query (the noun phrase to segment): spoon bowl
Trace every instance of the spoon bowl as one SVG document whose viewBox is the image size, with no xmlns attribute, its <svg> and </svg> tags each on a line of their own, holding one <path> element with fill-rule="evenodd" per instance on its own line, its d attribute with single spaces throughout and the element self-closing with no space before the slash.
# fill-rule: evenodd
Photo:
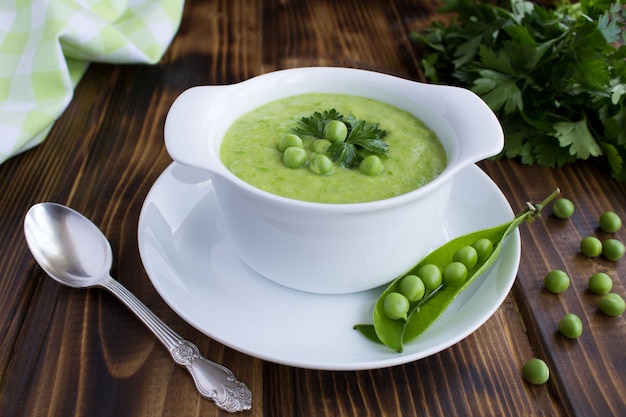
<svg viewBox="0 0 626 417">
<path fill-rule="evenodd" d="M 51 203 L 37 204 L 31 208 L 26 217 L 24 230 L 27 243 L 35 259 L 48 275 L 57 281 L 65 285 L 76 288 L 81 288 L 98 286 L 108 278 L 113 259 L 111 247 L 107 239 L 93 223 L 80 214 L 62 205 Z"/>
<path fill-rule="evenodd" d="M 168 350 L 177 364 L 182 366 L 190 372 L 201 395 L 211 400 L 220 408 L 230 412 L 244 411 L 251 408 L 252 394 L 245 384 L 237 380 L 230 370 L 201 356 L 197 347 L 174 332 L 126 288 L 109 275 L 113 257 L 110 244 L 102 232 L 91 221 L 71 208 L 55 203 L 41 203 L 32 207 L 25 216 L 24 230 L 27 243 L 35 259 L 46 273 L 58 282 L 75 288 L 100 287 L 108 290 L 124 303 L 155 335 Z"/>
</svg>

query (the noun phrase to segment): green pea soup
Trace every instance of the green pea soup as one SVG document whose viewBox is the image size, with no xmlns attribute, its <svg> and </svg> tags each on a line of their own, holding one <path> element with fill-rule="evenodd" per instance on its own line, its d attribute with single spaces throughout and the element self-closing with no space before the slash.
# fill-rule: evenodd
<svg viewBox="0 0 626 417">
<path fill-rule="evenodd" d="M 446 153 L 436 134 L 421 121 L 402 109 L 374 99 L 344 94 L 310 93 L 283 98 L 263 105 L 243 115 L 234 122 L 224 136 L 220 149 L 220 159 L 231 172 L 244 181 L 258 188 L 277 195 L 299 200 L 324 203 L 357 203 L 384 199 L 407 193 L 430 182 L 443 171 L 447 163 Z M 387 132 L 385 139 L 389 146 L 387 156 L 381 157 L 384 167 L 382 173 L 376 176 L 367 176 L 357 169 L 350 169 L 336 166 L 330 175 L 317 175 L 305 166 L 297 169 L 291 169 L 284 165 L 278 143 L 283 135 L 290 133 L 301 118 L 310 116 L 316 111 L 321 112 L 334 109 L 346 116 L 350 114 L 369 123 L 380 123 L 379 127 Z M 312 158 L 311 145 L 316 138 L 302 137 L 304 147 Z"/>
</svg>

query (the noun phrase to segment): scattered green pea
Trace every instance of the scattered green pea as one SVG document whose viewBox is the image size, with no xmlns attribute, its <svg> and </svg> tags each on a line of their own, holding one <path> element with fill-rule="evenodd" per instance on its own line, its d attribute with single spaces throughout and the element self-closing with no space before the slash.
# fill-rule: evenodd
<svg viewBox="0 0 626 417">
<path fill-rule="evenodd" d="M 478 253 L 476 249 L 472 246 L 464 246 L 457 251 L 453 256 L 453 261 L 462 263 L 467 269 L 470 269 L 476 265 L 478 261 Z"/>
<path fill-rule="evenodd" d="M 556 217 L 563 219 L 568 218 L 572 216 L 575 210 L 573 203 L 569 200 L 565 198 L 558 198 L 554 203 L 552 207 L 553 213 Z"/>
<path fill-rule="evenodd" d="M 415 302 L 420 300 L 424 297 L 425 291 L 425 286 L 421 278 L 415 275 L 411 274 L 406 276 L 400 281 L 399 285 L 399 289 L 402 294 L 411 302 Z"/>
<path fill-rule="evenodd" d="M 466 279 L 468 274 L 467 267 L 463 263 L 459 262 L 452 262 L 443 269 L 442 275 L 442 280 L 444 285 L 453 288 L 458 288 L 462 286 Z"/>
<path fill-rule="evenodd" d="M 439 287 L 442 283 L 442 273 L 440 269 L 436 265 L 432 264 L 426 264 L 421 267 L 418 272 L 418 276 L 420 277 L 424 284 L 427 290 L 432 291 Z"/>
<path fill-rule="evenodd" d="M 309 169 L 316 174 L 321 175 L 328 175 L 333 171 L 334 167 L 333 163 L 328 156 L 322 154 L 318 154 L 309 162 Z"/>
<path fill-rule="evenodd" d="M 525 380 L 532 384 L 536 385 L 540 385 L 546 383 L 549 379 L 549 369 L 546 363 L 542 359 L 534 358 L 529 360 L 523 365 L 522 370 L 522 375 Z"/>
<path fill-rule="evenodd" d="M 376 176 L 380 174 L 383 170 L 383 166 L 382 162 L 378 156 L 374 155 L 369 155 L 360 162 L 359 166 L 359 170 L 366 175 L 371 176 Z"/>
<path fill-rule="evenodd" d="M 570 284 L 570 279 L 568 274 L 564 271 L 557 269 L 551 271 L 546 275 L 544 280 L 544 284 L 547 290 L 551 292 L 556 294 L 561 293 L 568 289 Z"/>
<path fill-rule="evenodd" d="M 588 286 L 591 291 L 597 294 L 605 294 L 609 293 L 612 287 L 613 283 L 611 278 L 608 274 L 601 272 L 593 274 L 588 281 Z"/>
<path fill-rule="evenodd" d="M 313 152 L 320 154 L 325 154 L 332 143 L 329 140 L 325 139 L 317 139 L 311 144 L 311 148 Z"/>
<path fill-rule="evenodd" d="M 409 310 L 410 305 L 408 299 L 404 295 L 397 292 L 391 292 L 385 297 L 384 302 L 384 311 L 387 316 L 392 320 L 403 319 L 407 319 L 407 314 Z"/>
<path fill-rule="evenodd" d="M 478 258 L 478 262 L 482 262 L 490 256 L 493 251 L 493 244 L 490 240 L 485 238 L 481 238 L 472 244 L 477 253 Z"/>
<path fill-rule="evenodd" d="M 616 239 L 608 239 L 603 242 L 602 247 L 602 253 L 604 257 L 612 261 L 616 261 L 620 259 L 625 255 L 626 249 L 623 243 Z"/>
<path fill-rule="evenodd" d="M 564 316 L 560 321 L 558 327 L 560 332 L 566 337 L 571 339 L 575 339 L 579 337 L 582 333 L 583 329 L 582 322 L 578 316 L 572 313 L 571 313 Z"/>
<path fill-rule="evenodd" d="M 599 224 L 601 229 L 606 232 L 615 232 L 619 230 L 622 226 L 622 222 L 619 216 L 615 213 L 611 211 L 606 211 L 600 216 L 599 220 Z"/>
<path fill-rule="evenodd" d="M 602 312 L 607 315 L 614 317 L 620 316 L 626 309 L 626 303 L 620 295 L 616 293 L 609 293 L 602 297 L 599 303 L 599 307 Z"/>
<path fill-rule="evenodd" d="M 302 166 L 306 163 L 307 157 L 307 152 L 301 147 L 292 146 L 285 149 L 283 156 L 283 162 L 288 168 L 296 169 Z"/>
<path fill-rule="evenodd" d="M 328 122 L 324 128 L 324 137 L 332 142 L 338 142 L 343 141 L 346 139 L 348 131 L 346 124 L 341 121 L 337 120 L 333 120 Z"/>
<path fill-rule="evenodd" d="M 587 236 L 581 240 L 580 245 L 580 249 L 583 254 L 588 257 L 595 257 L 599 256 L 602 252 L 602 243 L 599 239 L 594 236 Z"/>
<path fill-rule="evenodd" d="M 287 148 L 292 147 L 298 147 L 303 148 L 303 143 L 301 139 L 298 135 L 294 134 L 286 134 L 280 138 L 278 145 L 278 149 L 283 153 Z"/>
</svg>

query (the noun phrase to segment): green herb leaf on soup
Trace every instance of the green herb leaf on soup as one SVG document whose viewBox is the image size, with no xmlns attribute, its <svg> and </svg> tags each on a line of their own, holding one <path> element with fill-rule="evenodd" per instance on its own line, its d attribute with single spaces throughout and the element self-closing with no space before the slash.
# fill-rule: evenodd
<svg viewBox="0 0 626 417">
<path fill-rule="evenodd" d="M 304 117 L 298 121 L 297 127 L 292 129 L 295 134 L 302 136 L 309 136 L 319 138 L 324 138 L 324 129 L 327 123 L 333 120 L 343 120 L 343 115 L 334 109 L 322 112 L 315 112 L 311 117 Z"/>
<path fill-rule="evenodd" d="M 312 137 L 320 139 L 324 139 L 324 128 L 330 121 L 335 120 L 341 121 L 346 124 L 348 131 L 346 139 L 342 141 L 335 141 L 329 146 L 327 151 L 330 158 L 340 166 L 347 168 L 353 168 L 357 167 L 365 155 L 361 155 L 361 150 L 373 154 L 385 156 L 388 150 L 388 144 L 383 140 L 387 133 L 379 127 L 379 123 L 370 123 L 358 119 L 352 114 L 345 117 L 334 109 L 322 112 L 316 112 L 311 116 L 300 119 L 296 127 L 291 130 L 298 135 Z"/>
</svg>

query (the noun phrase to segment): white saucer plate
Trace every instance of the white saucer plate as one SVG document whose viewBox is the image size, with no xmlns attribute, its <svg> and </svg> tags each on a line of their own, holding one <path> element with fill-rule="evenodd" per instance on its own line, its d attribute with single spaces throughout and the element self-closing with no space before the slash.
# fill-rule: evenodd
<svg viewBox="0 0 626 417">
<path fill-rule="evenodd" d="M 148 275 L 158 292 L 172 309 L 191 325 L 211 338 L 237 350 L 261 359 L 297 367 L 328 370 L 357 370 L 381 368 L 406 363 L 432 355 L 464 339 L 489 319 L 505 299 L 515 279 L 520 260 L 521 246 L 519 232 L 513 233 L 504 244 L 498 261 L 456 299 L 439 319 L 420 337 L 406 345 L 402 354 L 368 340 L 353 328 L 354 324 L 371 323 L 372 306 L 383 288 L 345 295 L 320 295 L 293 290 L 274 283 L 251 270 L 238 259 L 219 227 L 212 183 L 207 173 L 173 163 L 162 174 L 154 184 L 144 203 L 139 220 L 138 239 L 140 254 Z M 487 175 L 476 166 L 470 166 L 456 176 L 445 224 L 433 246 L 438 246 L 453 237 L 506 222 L 513 218 L 512 210 L 502 193 Z M 280 262 L 280 254 L 276 254 L 276 262 Z"/>
</svg>

